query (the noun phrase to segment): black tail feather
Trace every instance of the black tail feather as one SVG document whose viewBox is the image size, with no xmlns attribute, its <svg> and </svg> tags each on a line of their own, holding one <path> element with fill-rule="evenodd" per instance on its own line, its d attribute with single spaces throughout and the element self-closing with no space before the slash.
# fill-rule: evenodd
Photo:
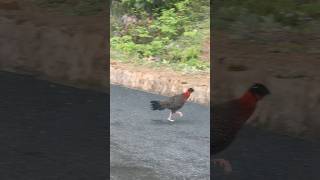
<svg viewBox="0 0 320 180">
<path fill-rule="evenodd" d="M 161 107 L 160 102 L 161 101 L 150 101 L 151 105 L 151 109 L 154 110 L 162 110 L 165 108 Z"/>
</svg>

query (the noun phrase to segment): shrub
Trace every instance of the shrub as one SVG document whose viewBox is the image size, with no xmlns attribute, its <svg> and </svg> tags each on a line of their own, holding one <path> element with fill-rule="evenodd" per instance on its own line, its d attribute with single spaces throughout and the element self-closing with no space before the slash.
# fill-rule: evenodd
<svg viewBox="0 0 320 180">
<path fill-rule="evenodd" d="M 150 14 L 146 13 L 143 9 L 150 5 L 148 1 L 127 0 L 123 0 L 116 5 L 118 8 L 119 4 L 123 3 L 125 7 L 129 7 L 132 9 L 125 11 L 139 18 L 138 22 L 130 26 L 127 26 L 127 30 L 123 30 L 119 33 L 114 32 L 124 29 L 125 25 L 121 25 L 121 23 L 113 22 L 114 26 L 112 31 L 114 36 L 111 39 L 111 46 L 114 50 L 133 55 L 138 55 L 138 57 L 142 59 L 152 57 L 158 57 L 164 64 L 168 64 L 182 63 L 188 66 L 192 66 L 202 70 L 210 67 L 199 60 L 199 56 L 201 52 L 201 46 L 204 38 L 202 33 L 198 32 L 205 30 L 209 32 L 209 16 L 202 15 L 204 14 L 209 15 L 209 8 L 205 8 L 205 6 L 209 7 L 209 1 L 201 1 L 196 3 L 190 0 L 184 0 L 166 1 L 162 8 L 158 7 L 152 10 L 152 21 L 148 20 L 148 16 L 150 19 Z M 194 10 L 197 3 L 200 10 Z M 205 9 L 208 11 L 206 12 L 198 12 Z M 209 33 L 206 34 L 208 37 Z"/>
</svg>

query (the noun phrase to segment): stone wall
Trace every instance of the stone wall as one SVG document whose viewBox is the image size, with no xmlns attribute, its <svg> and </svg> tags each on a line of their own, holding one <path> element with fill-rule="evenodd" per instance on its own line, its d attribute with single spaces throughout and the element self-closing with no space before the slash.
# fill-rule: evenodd
<svg viewBox="0 0 320 180">
<path fill-rule="evenodd" d="M 182 93 L 182 92 L 191 87 L 196 91 L 190 96 L 190 101 L 191 101 L 205 105 L 209 105 L 210 101 L 210 79 L 209 75 L 205 74 L 204 75 L 198 74 L 182 74 L 171 71 L 173 70 L 165 69 L 167 70 L 161 69 L 162 70 L 152 68 L 148 69 L 128 64 L 121 63 L 117 62 L 112 62 L 110 66 L 110 82 L 114 84 L 118 84 L 137 89 L 155 93 L 167 96 L 170 96 Z"/>
<path fill-rule="evenodd" d="M 76 84 L 88 86 L 108 87 L 107 74 L 108 73 L 106 55 L 107 51 L 106 38 L 106 33 L 107 29 L 105 17 L 66 17 L 57 15 L 53 15 L 15 10 L 0 9 L 0 70 L 36 75 L 39 77 L 70 84 Z"/>
</svg>

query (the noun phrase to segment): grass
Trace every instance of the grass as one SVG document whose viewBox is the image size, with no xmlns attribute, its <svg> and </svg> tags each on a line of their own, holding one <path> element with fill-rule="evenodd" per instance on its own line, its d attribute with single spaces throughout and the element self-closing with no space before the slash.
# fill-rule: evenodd
<svg viewBox="0 0 320 180">
<path fill-rule="evenodd" d="M 268 1 L 252 0 L 243 0 L 241 1 L 231 0 L 221 1 L 216 2 L 216 6 L 214 8 L 215 18 L 214 23 L 216 28 L 219 30 L 227 31 L 233 39 L 254 39 L 262 41 L 268 41 L 269 37 L 263 37 L 262 33 L 276 34 L 280 32 L 297 33 L 319 33 L 320 19 L 320 0 L 272 0 Z"/>
<path fill-rule="evenodd" d="M 123 50 L 118 50 L 115 48 L 111 48 L 111 55 L 112 59 L 146 66 L 159 68 L 164 67 L 170 68 L 176 71 L 187 72 L 209 72 L 210 68 L 210 63 L 209 59 L 206 60 L 200 59 L 202 50 L 205 40 L 210 39 L 210 23 L 208 18 L 206 20 L 198 24 L 194 34 L 190 36 L 181 36 L 167 45 L 165 48 L 165 53 L 162 53 L 157 56 L 158 61 L 151 61 L 146 58 L 139 57 L 139 55 L 134 52 L 133 53 L 129 53 Z M 191 56 L 195 53 L 195 58 L 182 58 L 182 60 L 175 60 L 175 57 L 187 56 Z"/>
<path fill-rule="evenodd" d="M 116 61 L 133 64 L 134 65 L 147 67 L 159 69 L 164 68 L 168 68 L 179 72 L 186 73 L 208 73 L 210 69 L 210 65 L 209 62 L 200 61 L 194 62 L 196 64 L 180 63 L 175 63 L 167 61 L 150 61 L 144 60 L 138 57 L 138 56 L 126 54 L 127 53 L 116 51 L 118 50 L 111 49 L 110 51 L 110 55 L 111 59 Z M 202 69 L 196 68 L 199 66 L 203 66 L 203 68 Z"/>
</svg>

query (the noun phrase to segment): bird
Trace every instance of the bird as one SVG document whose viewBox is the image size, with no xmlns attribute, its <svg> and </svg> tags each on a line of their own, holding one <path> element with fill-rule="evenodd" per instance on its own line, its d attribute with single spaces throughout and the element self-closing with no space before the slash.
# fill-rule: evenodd
<svg viewBox="0 0 320 180">
<path fill-rule="evenodd" d="M 211 107 L 211 112 L 213 112 L 213 121 L 211 129 L 211 136 L 213 136 L 212 142 L 210 145 L 210 152 L 211 156 L 219 153 L 227 148 L 233 141 L 238 133 L 241 129 L 245 123 L 251 116 L 254 112 L 256 108 L 258 102 L 264 98 L 267 95 L 271 94 L 269 90 L 266 86 L 261 83 L 253 83 L 245 93 L 241 97 L 224 102 L 220 104 L 213 104 Z M 222 159 L 213 159 L 213 164 L 224 168 L 224 172 L 228 173 L 232 172 L 232 168 L 231 164 L 228 160 Z"/>
<path fill-rule="evenodd" d="M 172 115 L 177 114 L 181 117 L 183 116 L 183 113 L 179 111 L 178 110 L 182 108 L 187 100 L 194 91 L 194 89 L 193 88 L 189 88 L 188 90 L 183 93 L 173 96 L 165 100 L 161 101 L 154 101 L 156 100 L 150 101 L 152 110 L 160 110 L 169 109 L 170 111 L 169 118 L 168 116 L 167 120 L 173 122 L 176 120 L 172 119 Z"/>
</svg>

